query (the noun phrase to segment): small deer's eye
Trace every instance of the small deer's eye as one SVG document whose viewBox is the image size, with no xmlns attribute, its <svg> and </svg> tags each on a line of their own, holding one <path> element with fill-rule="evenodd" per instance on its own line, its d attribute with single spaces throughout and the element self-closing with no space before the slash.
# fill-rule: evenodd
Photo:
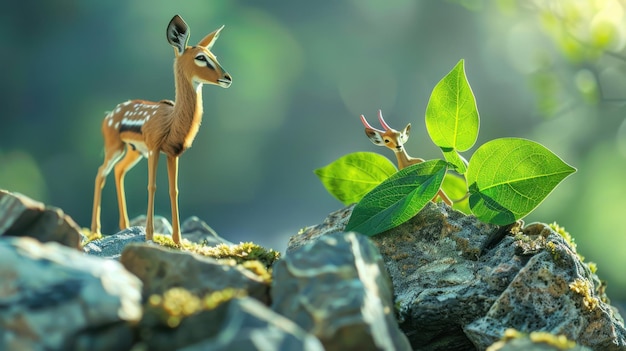
<svg viewBox="0 0 626 351">
<path fill-rule="evenodd" d="M 385 139 L 384 141 L 385 143 L 389 143 L 391 141 L 389 139 Z"/>
<path fill-rule="evenodd" d="M 205 56 L 203 55 L 199 55 L 195 57 L 195 59 L 201 61 L 205 61 L 205 62 L 207 61 Z"/>
</svg>

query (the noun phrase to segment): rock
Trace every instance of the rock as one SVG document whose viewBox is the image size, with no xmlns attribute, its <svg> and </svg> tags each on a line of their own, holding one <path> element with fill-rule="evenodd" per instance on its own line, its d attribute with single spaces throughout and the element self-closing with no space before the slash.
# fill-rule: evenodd
<svg viewBox="0 0 626 351">
<path fill-rule="evenodd" d="M 134 334 L 131 328 L 142 317 L 141 296 L 141 282 L 134 276 L 126 271 L 118 262 L 101 260 L 53 242 L 43 244 L 32 238 L 22 237 L 0 239 L 0 330 L 0 350 L 97 350 L 129 349 L 134 341 Z"/>
<path fill-rule="evenodd" d="M 269 282 L 240 265 L 226 261 L 219 261 L 212 258 L 177 250 L 170 249 L 154 244 L 143 244 L 133 243 L 126 246 L 123 252 L 120 261 L 128 270 L 136 275 L 144 284 L 143 292 L 145 297 L 155 294 L 160 294 L 173 287 L 182 287 L 195 294 L 200 295 L 229 288 L 240 289 L 247 291 L 248 295 L 265 303 L 269 303 Z"/>
<path fill-rule="evenodd" d="M 171 235 L 173 231 L 172 226 L 169 221 L 169 220 L 162 216 L 156 215 L 154 218 L 154 232 L 160 234 Z M 129 221 L 129 227 L 140 226 L 145 228 L 146 224 L 146 215 L 140 215 Z"/>
<path fill-rule="evenodd" d="M 193 242 L 200 243 L 210 246 L 215 246 L 220 244 L 233 245 L 233 243 L 221 237 L 207 224 L 196 216 L 192 216 L 183 222 L 181 226 L 181 232 L 183 233 L 183 237 Z"/>
<path fill-rule="evenodd" d="M 350 218 L 353 209 L 355 205 L 352 205 L 336 211 L 330 214 L 323 222 L 324 223 L 315 226 L 311 226 L 303 229 L 298 234 L 291 237 L 288 242 L 287 253 L 324 235 L 337 232 L 343 232 Z"/>
<path fill-rule="evenodd" d="M 220 304 L 216 307 L 202 311 L 182 320 L 178 327 L 172 328 L 162 324 L 142 322 L 141 327 L 157 332 L 149 335 L 145 343 L 146 349 L 154 351 L 182 350 L 187 351 L 196 351 L 265 350 L 269 351 L 282 350 L 324 351 L 321 343 L 313 336 L 305 332 L 294 323 L 272 311 L 264 305 L 252 298 L 235 298 Z"/>
<path fill-rule="evenodd" d="M 536 224 L 526 228 L 523 232 L 536 236 L 542 243 L 543 249 L 530 257 L 524 266 L 491 306 L 485 316 L 474 321 L 464 327 L 465 333 L 478 348 L 486 347 L 500 338 L 509 327 L 524 331 L 541 330 L 557 335 L 563 335 L 595 350 L 626 350 L 626 331 L 623 320 L 615 308 L 606 303 L 607 299 L 603 292 L 604 288 L 596 275 L 592 273 L 587 265 L 583 264 L 562 237 L 543 224 Z"/>
<path fill-rule="evenodd" d="M 82 250 L 88 254 L 104 258 L 119 260 L 121 253 L 125 246 L 131 243 L 141 243 L 145 242 L 145 227 L 131 227 L 116 234 L 105 236 L 100 239 L 94 240 L 85 244 Z"/>
<path fill-rule="evenodd" d="M 407 338 L 399 329 L 394 316 L 392 285 L 379 252 L 373 244 L 365 237 L 355 233 L 337 233 L 324 236 L 308 244 L 291 251 L 281 260 L 275 264 L 272 291 L 272 309 L 292 320 L 301 327 L 317 336 L 322 342 L 326 350 L 411 350 Z"/>
<path fill-rule="evenodd" d="M 580 344 L 594 349 L 611 350 L 624 350 L 626 346 L 626 333 L 623 322 L 617 311 L 608 304 L 599 280 L 580 259 L 563 238 L 545 225 L 532 225 L 520 232 L 520 226 L 499 227 L 482 223 L 472 216 L 466 216 L 442 204 L 437 205 L 429 203 L 420 213 L 403 225 L 370 238 L 378 246 L 393 283 L 400 326 L 409 338 L 412 348 L 422 350 L 453 350 L 484 349 L 501 338 L 509 326 L 525 333 L 540 331 L 564 335 Z M 332 214 L 322 225 L 307 228 L 302 233 L 291 238 L 288 254 L 308 242 L 318 240 L 343 228 L 349 218 L 350 208 Z"/>
<path fill-rule="evenodd" d="M 35 238 L 41 242 L 57 242 L 63 245 L 74 248 L 79 249 L 82 237 L 80 228 L 69 216 L 65 215 L 61 209 L 54 207 L 46 206 L 42 203 L 31 199 L 23 195 L 0 190 L 0 236 L 26 236 Z"/>
</svg>

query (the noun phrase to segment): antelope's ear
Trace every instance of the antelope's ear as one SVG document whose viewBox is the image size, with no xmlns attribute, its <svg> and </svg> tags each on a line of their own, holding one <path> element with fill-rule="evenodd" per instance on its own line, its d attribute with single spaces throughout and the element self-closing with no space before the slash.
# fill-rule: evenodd
<svg viewBox="0 0 626 351">
<path fill-rule="evenodd" d="M 383 139 L 379 132 L 373 129 L 369 128 L 365 128 L 365 133 L 372 142 L 373 143 L 377 145 L 382 145 L 384 144 Z"/>
<path fill-rule="evenodd" d="M 167 28 L 167 38 L 169 43 L 174 47 L 176 51 L 176 55 L 181 55 L 184 51 L 187 46 L 187 41 L 188 43 L 190 33 L 188 25 L 185 22 L 179 15 L 175 15 L 170 22 Z"/>
<path fill-rule="evenodd" d="M 411 124 L 410 123 L 403 129 L 402 134 L 402 142 L 404 143 L 408 141 L 410 133 L 411 128 Z"/>
<path fill-rule="evenodd" d="M 201 46 L 207 48 L 209 51 L 219 36 L 219 34 L 224 27 L 224 25 L 221 26 L 221 27 L 210 33 L 201 40 L 198 44 L 198 46 Z"/>
</svg>

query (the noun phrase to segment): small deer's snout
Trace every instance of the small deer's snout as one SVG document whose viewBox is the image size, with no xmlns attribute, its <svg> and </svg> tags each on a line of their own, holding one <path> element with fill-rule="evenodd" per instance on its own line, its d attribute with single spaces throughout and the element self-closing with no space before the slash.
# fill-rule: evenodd
<svg viewBox="0 0 626 351">
<path fill-rule="evenodd" d="M 231 75 L 225 72 L 223 77 L 218 80 L 220 86 L 227 88 L 232 84 L 232 80 Z"/>
</svg>

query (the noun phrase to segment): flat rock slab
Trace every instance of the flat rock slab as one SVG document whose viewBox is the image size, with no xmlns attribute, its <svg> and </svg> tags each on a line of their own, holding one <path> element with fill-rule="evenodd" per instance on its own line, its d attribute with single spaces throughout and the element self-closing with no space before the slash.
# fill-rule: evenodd
<svg viewBox="0 0 626 351">
<path fill-rule="evenodd" d="M 204 312 L 194 317 L 195 321 L 190 319 L 186 325 L 181 325 L 181 331 L 188 327 L 196 329 L 202 336 L 201 340 L 178 350 L 184 351 L 230 351 L 235 350 L 258 351 L 298 350 L 307 351 L 324 351 L 323 346 L 317 338 L 301 329 L 296 324 L 271 310 L 254 299 L 248 298 L 231 300 L 213 311 Z M 160 345 L 164 344 L 167 340 L 161 340 Z M 150 350 L 159 350 L 154 347 Z M 189 340 L 190 336 L 183 339 Z M 162 350 L 173 350 L 166 348 Z"/>
<path fill-rule="evenodd" d="M 25 236 L 35 238 L 41 242 L 57 242 L 63 245 L 74 248 L 79 249 L 82 237 L 81 230 L 79 226 L 68 216 L 64 214 L 62 210 L 56 207 L 46 206 L 42 203 L 20 194 L 0 190 L 0 236 Z"/>
<path fill-rule="evenodd" d="M 54 242 L 43 244 L 29 237 L 5 238 L 0 240 L 0 314 L 0 350 L 74 350 L 79 349 L 95 351 L 117 349 L 128 349 L 132 344 L 134 336 L 130 326 L 142 318 L 141 293 L 141 282 L 115 261 L 103 261 Z"/>
<path fill-rule="evenodd" d="M 94 256 L 110 259 L 119 260 L 121 256 L 121 253 L 126 245 L 133 243 L 145 243 L 145 227 L 135 227 L 131 227 L 113 235 L 104 236 L 103 238 L 91 241 L 84 245 L 83 250 L 84 252 Z"/>
<path fill-rule="evenodd" d="M 336 233 L 321 237 L 291 251 L 281 260 L 275 264 L 272 291 L 272 309 L 292 320 L 301 327 L 317 336 L 322 342 L 326 350 L 411 350 L 408 340 L 398 327 L 394 312 L 392 285 L 382 259 L 377 249 L 368 238 L 356 233 Z"/>
<path fill-rule="evenodd" d="M 145 297 L 155 294 L 161 294 L 172 287 L 181 287 L 197 295 L 201 295 L 229 288 L 245 290 L 251 296 L 263 302 L 269 302 L 269 285 L 258 276 L 239 265 L 229 265 L 212 258 L 178 250 L 169 249 L 156 244 L 138 243 L 131 243 L 124 248 L 120 261 L 123 265 L 143 282 L 143 292 Z"/>
</svg>

